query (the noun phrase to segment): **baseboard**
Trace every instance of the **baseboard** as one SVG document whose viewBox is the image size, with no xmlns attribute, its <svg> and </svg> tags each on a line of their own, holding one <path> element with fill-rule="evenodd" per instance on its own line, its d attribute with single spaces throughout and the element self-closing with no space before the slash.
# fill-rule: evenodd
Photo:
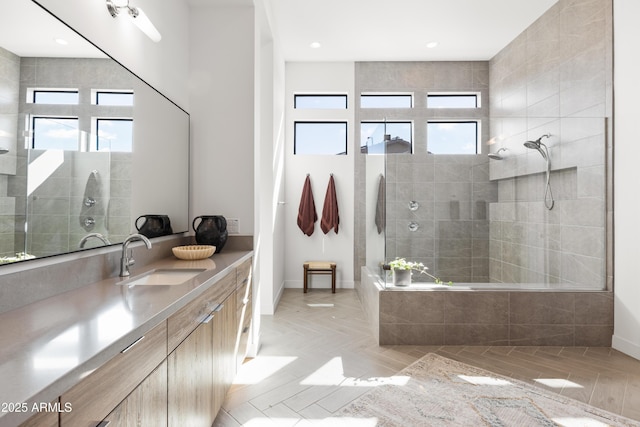
<svg viewBox="0 0 640 427">
<path fill-rule="evenodd" d="M 613 348 L 634 358 L 640 360 L 640 345 L 636 344 L 618 336 L 614 335 L 612 339 L 612 346 Z"/>
<path fill-rule="evenodd" d="M 275 313 L 282 297 L 285 287 L 285 282 L 283 281 L 275 295 L 274 301 L 273 303 L 274 313 Z"/>
</svg>

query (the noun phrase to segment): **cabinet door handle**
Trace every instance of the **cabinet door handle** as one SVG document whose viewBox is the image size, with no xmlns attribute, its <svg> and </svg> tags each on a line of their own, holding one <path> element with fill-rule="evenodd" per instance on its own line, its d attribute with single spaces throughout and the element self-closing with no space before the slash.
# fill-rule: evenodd
<svg viewBox="0 0 640 427">
<path fill-rule="evenodd" d="M 110 423 L 112 421 L 108 421 L 104 420 L 102 421 L 95 426 L 97 427 L 107 427 Z"/>
<path fill-rule="evenodd" d="M 146 337 L 143 335 L 127 347 L 120 352 L 123 354 L 124 354 L 130 350 L 141 341 Z"/>
<path fill-rule="evenodd" d="M 214 317 L 214 314 L 212 313 L 208 315 L 201 323 L 206 324 L 210 322 Z"/>
</svg>

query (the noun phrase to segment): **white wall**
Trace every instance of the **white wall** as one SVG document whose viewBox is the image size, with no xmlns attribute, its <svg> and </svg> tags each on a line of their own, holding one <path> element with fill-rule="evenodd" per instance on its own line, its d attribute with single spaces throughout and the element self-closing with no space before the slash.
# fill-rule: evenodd
<svg viewBox="0 0 640 427">
<path fill-rule="evenodd" d="M 354 63 L 286 63 L 286 120 L 285 187 L 286 198 L 285 213 L 285 287 L 302 287 L 303 277 L 303 262 L 309 260 L 328 260 L 337 262 L 337 287 L 353 288 L 354 226 L 354 156 L 360 153 L 352 153 L 354 131 Z M 346 120 L 348 124 L 348 154 L 327 156 L 309 155 L 293 155 L 294 124 L 296 120 L 302 121 L 325 120 Z M 344 93 L 348 95 L 349 105 L 348 110 L 293 110 L 293 94 L 297 93 Z M 304 235 L 297 225 L 297 214 L 304 181 L 307 174 L 310 174 L 312 187 L 318 219 L 315 225 L 315 232 L 310 236 Z M 334 173 L 340 218 L 339 232 L 337 235 L 331 230 L 326 236 L 320 228 L 320 220 L 330 173 Z M 313 279 L 315 287 L 330 287 L 329 276 L 321 276 L 315 275 Z"/>
<path fill-rule="evenodd" d="M 639 223 L 640 199 L 637 187 L 640 180 L 640 148 L 638 120 L 639 109 L 637 105 L 640 98 L 640 56 L 638 52 L 637 41 L 640 36 L 638 25 L 640 21 L 640 3 L 636 0 L 614 0 L 614 55 L 615 125 L 614 174 L 615 190 L 614 194 L 615 244 L 614 289 L 615 295 L 614 304 L 614 330 L 613 347 L 640 360 L 640 287 L 639 272 L 637 268 L 640 242 L 640 228 Z"/>
<path fill-rule="evenodd" d="M 256 115 L 255 165 L 255 195 L 256 201 L 254 247 L 260 282 L 259 293 L 254 300 L 260 302 L 261 314 L 273 314 L 277 305 L 278 291 L 284 282 L 284 238 L 282 240 L 284 220 L 284 206 L 278 202 L 284 199 L 284 131 L 282 127 L 284 116 L 284 62 L 278 54 L 277 44 L 271 34 L 268 13 L 261 1 L 256 1 L 257 32 L 256 37 L 256 105 L 258 111 Z"/>
<path fill-rule="evenodd" d="M 90 1 L 82 0 L 38 0 L 38 2 L 111 56 L 184 109 L 189 111 L 188 82 L 188 56 L 189 52 L 188 23 L 189 10 L 186 0 L 132 0 L 132 5 L 142 8 L 162 35 L 162 40 L 158 43 L 153 42 L 132 23 L 123 13 L 116 18 L 112 18 L 106 7 L 105 0 Z"/>
<path fill-rule="evenodd" d="M 245 5 L 192 6 L 190 18 L 190 43 L 189 70 L 191 129 L 191 184 L 190 211 L 192 216 L 207 215 L 222 215 L 226 217 L 239 219 L 239 233 L 252 235 L 254 231 L 254 71 L 255 64 L 254 51 L 254 7 Z"/>
</svg>

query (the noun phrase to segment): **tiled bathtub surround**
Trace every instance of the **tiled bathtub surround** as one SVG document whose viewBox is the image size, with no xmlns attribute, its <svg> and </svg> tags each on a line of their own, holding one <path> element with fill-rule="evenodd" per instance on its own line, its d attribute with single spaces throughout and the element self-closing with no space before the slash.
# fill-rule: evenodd
<svg viewBox="0 0 640 427">
<path fill-rule="evenodd" d="M 487 287 L 468 290 L 452 288 L 443 290 L 407 289 L 383 289 L 375 276 L 363 268 L 362 282 L 356 289 L 371 323 L 374 334 L 380 345 L 463 345 L 610 346 L 613 329 L 613 293 L 606 291 L 510 290 L 491 290 Z"/>
</svg>

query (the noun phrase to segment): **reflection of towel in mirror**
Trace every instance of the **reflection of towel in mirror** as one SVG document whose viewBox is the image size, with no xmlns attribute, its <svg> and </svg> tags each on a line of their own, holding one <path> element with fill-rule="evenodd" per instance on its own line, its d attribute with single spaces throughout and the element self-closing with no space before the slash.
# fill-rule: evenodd
<svg viewBox="0 0 640 427">
<path fill-rule="evenodd" d="M 385 180 L 384 175 L 380 175 L 376 207 L 375 214 L 375 226 L 376 224 L 378 234 L 382 233 L 385 228 L 386 215 L 385 198 Z"/>
<path fill-rule="evenodd" d="M 339 219 L 338 203 L 337 200 L 335 185 L 333 174 L 331 174 L 325 197 L 321 222 L 321 228 L 325 235 L 333 228 L 336 234 L 338 233 Z"/>
<path fill-rule="evenodd" d="M 317 220 L 317 215 L 311 187 L 309 174 L 307 176 L 304 185 L 299 207 L 297 222 L 299 227 L 305 235 L 310 236 L 314 233 L 314 225 Z"/>
</svg>

